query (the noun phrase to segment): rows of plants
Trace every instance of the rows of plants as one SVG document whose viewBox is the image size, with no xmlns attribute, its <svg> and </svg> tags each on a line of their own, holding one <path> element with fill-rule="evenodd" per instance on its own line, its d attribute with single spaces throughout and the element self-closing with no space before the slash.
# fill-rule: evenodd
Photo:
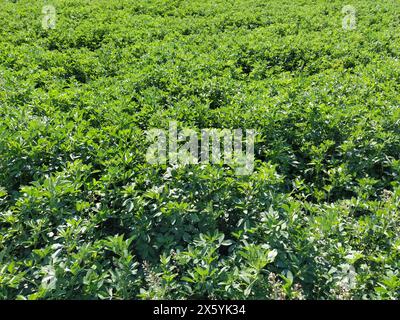
<svg viewBox="0 0 400 320">
<path fill-rule="evenodd" d="M 0 299 L 398 299 L 400 295 L 400 83 L 400 31 L 399 1 L 353 0 L 358 26 L 353 30 L 342 29 L 344 1 L 260 0 L 100 0 L 0 1 L 0 237 Z M 172 120 L 181 128 L 256 129 L 254 173 L 237 177 L 233 168 L 221 163 L 181 166 L 153 165 L 146 162 L 146 130 L 153 128 L 167 129 Z M 42 5 L 53 5 L 56 10 L 56 28 L 43 29 Z"/>
</svg>

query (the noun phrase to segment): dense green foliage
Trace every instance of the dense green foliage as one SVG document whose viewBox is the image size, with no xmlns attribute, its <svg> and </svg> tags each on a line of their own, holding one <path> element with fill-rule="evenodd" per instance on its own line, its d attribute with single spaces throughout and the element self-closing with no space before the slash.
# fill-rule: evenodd
<svg viewBox="0 0 400 320">
<path fill-rule="evenodd" d="M 182 298 L 263 299 L 395 299 L 400 297 L 400 122 L 399 97 L 400 2 L 393 0 L 354 0 L 351 4 L 357 9 L 357 29 L 345 31 L 342 27 L 344 1 L 268 0 L 102 0 L 0 1 L 0 299 L 178 299 Z M 228 165 L 194 165 L 174 167 L 151 165 L 145 162 L 147 128 L 166 128 L 173 119 L 183 128 L 253 128 L 257 130 L 255 172 L 248 176 L 236 176 Z M 57 14 L 56 29 L 42 29 L 42 5 L 54 4 Z"/>
</svg>

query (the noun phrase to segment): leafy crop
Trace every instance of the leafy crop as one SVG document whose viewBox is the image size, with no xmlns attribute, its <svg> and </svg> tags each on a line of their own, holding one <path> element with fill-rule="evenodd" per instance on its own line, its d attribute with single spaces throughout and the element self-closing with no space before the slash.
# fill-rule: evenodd
<svg viewBox="0 0 400 320">
<path fill-rule="evenodd" d="M 374 299 L 398 299 L 400 295 L 400 83 L 400 36 L 399 1 L 355 0 L 357 27 L 353 30 L 342 29 L 344 1 L 258 0 L 102 0 L 0 1 L 0 265 L 0 299 L 8 299 Z M 250 176 L 236 176 L 232 167 L 216 164 L 179 166 L 153 165 L 146 163 L 146 129 L 167 127 L 172 119 L 181 127 L 256 129 L 255 170 Z M 57 17 L 55 28 L 42 29 L 42 5 L 54 5 Z"/>
</svg>

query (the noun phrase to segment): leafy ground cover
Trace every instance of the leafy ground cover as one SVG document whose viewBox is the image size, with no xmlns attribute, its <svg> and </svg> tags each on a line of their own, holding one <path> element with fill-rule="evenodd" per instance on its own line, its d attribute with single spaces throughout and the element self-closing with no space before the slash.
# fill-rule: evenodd
<svg viewBox="0 0 400 320">
<path fill-rule="evenodd" d="M 281 0 L 136 0 L 102 0 L 0 1 L 0 299 L 160 299 L 205 298 L 236 299 L 398 299 L 400 295 L 400 162 L 399 59 L 400 2 L 392 0 L 325 1 Z M 230 166 L 214 164 L 173 167 L 151 165 L 146 162 L 146 129 L 167 127 L 172 119 L 181 127 L 202 128 L 245 128 L 257 130 L 255 171 L 249 176 L 236 176 Z M 42 29 L 42 6 L 48 4 L 55 6 L 57 22 L 54 29 Z M 342 8 L 350 3 L 356 10 L 356 29 L 342 29 Z"/>
</svg>

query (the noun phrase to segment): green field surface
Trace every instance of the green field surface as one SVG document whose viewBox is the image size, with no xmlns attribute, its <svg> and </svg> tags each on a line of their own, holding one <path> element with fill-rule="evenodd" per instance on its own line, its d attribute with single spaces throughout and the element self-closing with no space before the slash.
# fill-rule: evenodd
<svg viewBox="0 0 400 320">
<path fill-rule="evenodd" d="M 400 1 L 390 0 L 323 1 L 319 0 L 100 0 L 0 1 L 0 299 L 400 299 Z M 180 165 L 150 163 L 145 158 L 151 144 L 147 133 L 154 128 L 166 130 L 175 121 L 179 129 L 189 128 L 199 133 L 202 128 L 255 130 L 254 170 L 245 176 L 236 174 L 234 166 L 221 162 Z"/>
</svg>

